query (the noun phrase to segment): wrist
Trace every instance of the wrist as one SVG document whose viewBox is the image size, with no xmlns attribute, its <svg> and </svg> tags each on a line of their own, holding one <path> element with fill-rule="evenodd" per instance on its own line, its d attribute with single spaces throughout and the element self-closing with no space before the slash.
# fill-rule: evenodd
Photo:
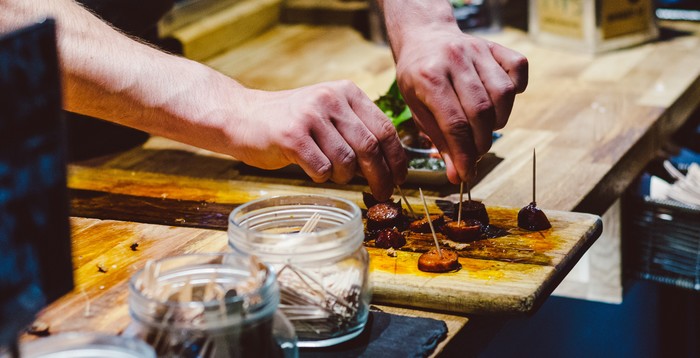
<svg viewBox="0 0 700 358">
<path fill-rule="evenodd" d="M 399 54 L 407 41 L 413 37 L 422 33 L 434 33 L 435 30 L 446 29 L 452 31 L 459 31 L 454 15 L 452 6 L 450 2 L 446 0 L 405 0 L 401 1 L 393 0 L 376 0 L 382 10 L 389 40 L 395 57 Z"/>
</svg>

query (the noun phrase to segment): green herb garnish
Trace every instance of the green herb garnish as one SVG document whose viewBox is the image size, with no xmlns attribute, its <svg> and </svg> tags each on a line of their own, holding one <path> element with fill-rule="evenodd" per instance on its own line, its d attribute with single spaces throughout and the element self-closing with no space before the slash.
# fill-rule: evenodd
<svg viewBox="0 0 700 358">
<path fill-rule="evenodd" d="M 394 81 L 385 95 L 383 95 L 376 100 L 375 103 L 391 120 L 394 126 L 397 127 L 402 123 L 411 119 L 412 115 L 409 108 L 406 104 L 399 90 L 396 80 Z"/>
</svg>

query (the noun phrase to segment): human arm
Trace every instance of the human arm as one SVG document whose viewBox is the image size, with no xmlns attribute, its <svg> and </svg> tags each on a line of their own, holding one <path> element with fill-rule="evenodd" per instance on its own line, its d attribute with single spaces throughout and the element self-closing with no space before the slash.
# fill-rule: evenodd
<svg viewBox="0 0 700 358">
<path fill-rule="evenodd" d="M 376 0 L 383 14 L 389 40 L 397 66 L 397 83 L 419 126 L 431 139 L 445 160 L 450 181 L 454 183 L 470 180 L 474 175 L 476 161 L 491 148 L 492 131 L 504 127 L 511 111 L 516 93 L 524 92 L 528 79 L 528 63 L 524 56 L 500 45 L 463 33 L 457 26 L 450 2 L 446 0 Z"/>
<path fill-rule="evenodd" d="M 43 17 L 54 17 L 57 23 L 59 59 L 61 66 L 65 110 L 108 120 L 186 143 L 233 156 L 249 164 L 267 169 L 279 168 L 291 163 L 299 164 L 312 179 L 318 182 L 331 180 L 342 183 L 349 181 L 358 169 L 366 177 L 373 192 L 380 199 L 388 198 L 395 184 L 404 180 L 406 173 L 405 157 L 391 123 L 355 85 L 344 81 L 324 83 L 288 91 L 268 92 L 245 88 L 231 79 L 199 63 L 165 53 L 123 35 L 71 0 L 0 0 L 0 32 L 4 32 Z"/>
</svg>

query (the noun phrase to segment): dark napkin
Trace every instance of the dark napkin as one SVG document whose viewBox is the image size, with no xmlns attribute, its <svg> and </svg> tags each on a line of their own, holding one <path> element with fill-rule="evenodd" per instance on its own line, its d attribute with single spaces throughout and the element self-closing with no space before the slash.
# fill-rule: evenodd
<svg viewBox="0 0 700 358">
<path fill-rule="evenodd" d="M 379 311 L 371 311 L 364 331 L 354 339 L 334 346 L 322 348 L 300 348 L 300 357 L 304 358 L 325 357 L 339 358 L 348 357 L 380 357 L 385 358 L 398 357 L 402 358 L 409 357 L 422 357 L 427 356 L 434 350 L 438 343 L 447 336 L 447 327 L 444 321 L 427 318 L 413 317 L 391 314 Z"/>
</svg>

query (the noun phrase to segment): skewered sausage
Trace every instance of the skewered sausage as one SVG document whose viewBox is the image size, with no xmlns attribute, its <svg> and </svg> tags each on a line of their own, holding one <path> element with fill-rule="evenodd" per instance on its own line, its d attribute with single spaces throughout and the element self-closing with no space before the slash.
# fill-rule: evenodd
<svg viewBox="0 0 700 358">
<path fill-rule="evenodd" d="M 518 214 L 518 226 L 523 229 L 531 231 L 538 231 L 547 229 L 551 228 L 551 224 L 543 211 L 536 207 L 536 203 L 534 201 L 529 204 L 521 209 Z"/>
<path fill-rule="evenodd" d="M 429 272 L 442 273 L 456 270 L 461 268 L 456 251 L 446 248 L 442 248 L 440 249 L 442 257 L 436 248 L 434 248 L 420 255 L 418 262 L 418 269 L 425 272 Z"/>
<path fill-rule="evenodd" d="M 423 217 L 422 219 L 415 220 L 411 222 L 409 226 L 409 230 L 419 233 L 430 233 L 431 231 L 429 222 L 427 217 Z M 443 215 L 435 214 L 431 214 L 430 219 L 436 231 L 440 231 L 445 222 L 445 219 Z"/>
<path fill-rule="evenodd" d="M 482 234 L 482 224 L 477 220 L 471 219 L 467 219 L 459 222 L 453 221 L 446 223 L 443 228 L 443 233 L 451 240 L 464 243 L 479 240 Z"/>
<path fill-rule="evenodd" d="M 375 205 L 381 203 L 375 198 L 374 198 L 372 194 L 363 191 L 362 193 L 363 197 L 363 202 L 368 209 Z"/>
<path fill-rule="evenodd" d="M 367 216 L 367 225 L 366 223 L 367 230 L 373 230 L 396 227 L 401 228 L 405 228 L 405 220 L 400 203 L 395 203 L 392 201 L 387 202 L 378 203 L 368 209 Z"/>
<path fill-rule="evenodd" d="M 478 220 L 484 226 L 489 225 L 489 217 L 485 206 L 482 202 L 474 200 L 467 200 L 462 202 L 462 212 L 461 219 L 471 219 Z M 455 203 L 453 207 L 453 212 L 452 219 L 457 221 L 458 217 L 459 207 L 459 203 Z"/>
</svg>

